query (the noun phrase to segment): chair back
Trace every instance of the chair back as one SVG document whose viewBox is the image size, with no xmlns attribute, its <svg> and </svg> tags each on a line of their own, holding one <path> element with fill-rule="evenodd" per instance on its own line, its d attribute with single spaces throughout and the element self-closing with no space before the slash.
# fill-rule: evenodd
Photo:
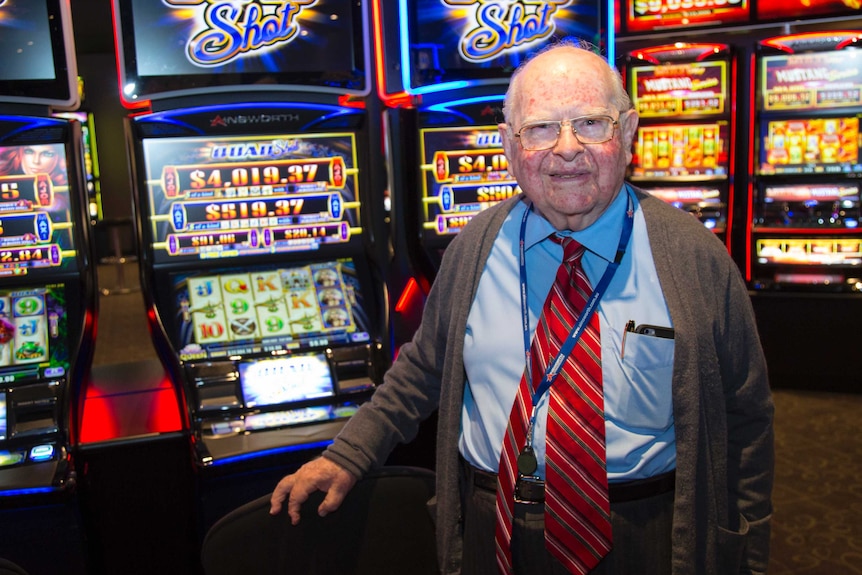
<svg viewBox="0 0 862 575">
<path fill-rule="evenodd" d="M 360 480 L 348 494 L 339 509 L 325 517 L 318 517 L 317 508 L 324 498 L 321 492 L 314 493 L 303 505 L 300 524 L 293 526 L 285 509 L 277 517 L 269 514 L 269 495 L 254 500 L 232 511 L 217 521 L 208 531 L 202 546 L 201 557 L 205 575 L 405 575 L 434 575 L 438 573 L 433 522 L 427 504 L 434 494 L 434 473 L 427 469 L 402 466 L 384 467 Z"/>
</svg>

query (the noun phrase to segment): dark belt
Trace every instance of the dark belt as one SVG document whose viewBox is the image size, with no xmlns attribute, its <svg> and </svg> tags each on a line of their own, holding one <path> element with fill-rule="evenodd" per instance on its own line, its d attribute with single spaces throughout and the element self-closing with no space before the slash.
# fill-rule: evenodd
<svg viewBox="0 0 862 575">
<path fill-rule="evenodd" d="M 674 490 L 675 486 L 675 469 L 662 474 L 648 478 L 609 484 L 609 495 L 611 503 L 619 503 L 637 500 L 655 496 Z M 537 479 L 531 479 L 527 481 L 522 480 L 518 482 L 519 490 L 515 499 L 526 502 L 544 502 L 544 481 Z M 481 489 L 496 492 L 497 486 L 497 478 L 496 474 L 469 466 L 472 472 L 474 485 Z"/>
</svg>

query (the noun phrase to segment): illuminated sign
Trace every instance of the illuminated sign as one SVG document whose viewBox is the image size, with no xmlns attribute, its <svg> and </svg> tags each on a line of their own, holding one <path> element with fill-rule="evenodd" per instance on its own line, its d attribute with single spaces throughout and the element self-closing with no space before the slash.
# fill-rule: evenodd
<svg viewBox="0 0 862 575">
<path fill-rule="evenodd" d="M 401 83 L 404 89 L 415 94 L 460 88 L 469 85 L 507 82 L 513 70 L 532 53 L 554 39 L 582 39 L 601 46 L 599 15 L 601 11 L 599 2 L 581 2 L 573 0 L 398 0 L 401 31 L 399 48 Z"/>
<path fill-rule="evenodd" d="M 334 0 L 113 0 L 115 36 L 124 40 L 116 44 L 119 67 L 120 95 L 126 107 L 138 107 L 150 100 L 216 92 L 308 90 L 318 92 L 365 94 L 370 88 L 365 72 L 370 68 L 366 7 L 368 2 Z"/>
</svg>

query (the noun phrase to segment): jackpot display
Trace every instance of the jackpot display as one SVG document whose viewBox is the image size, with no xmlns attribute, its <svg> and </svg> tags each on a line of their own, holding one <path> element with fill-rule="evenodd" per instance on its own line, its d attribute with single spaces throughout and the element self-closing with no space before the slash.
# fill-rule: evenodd
<svg viewBox="0 0 862 575">
<path fill-rule="evenodd" d="M 727 236 L 730 189 L 733 124 L 730 112 L 732 106 L 731 69 L 734 64 L 727 46 L 715 44 L 681 44 L 651 47 L 630 52 L 627 59 L 628 89 L 640 119 L 629 170 L 630 180 L 669 203 L 694 215 L 706 226 L 721 236 Z"/>
<path fill-rule="evenodd" d="M 626 7 L 623 24 L 625 32 L 631 34 L 675 27 L 691 27 L 744 22 L 749 19 L 751 8 L 751 0 L 630 0 L 625 3 Z"/>
<path fill-rule="evenodd" d="M 440 238 L 457 234 L 478 212 L 520 192 L 517 182 L 509 175 L 507 159 L 503 152 L 501 137 L 496 126 L 475 126 L 471 127 L 454 127 L 424 128 L 419 131 L 421 149 L 423 182 L 423 235 L 427 241 L 433 242 Z"/>
<path fill-rule="evenodd" d="M 858 291 L 862 253 L 862 236 L 860 210 L 860 185 L 856 180 L 862 165 L 860 158 L 860 118 L 862 114 L 862 54 L 853 47 L 860 34 L 852 31 L 836 31 L 771 38 L 759 43 L 757 66 L 758 105 L 756 191 L 750 244 L 749 271 L 755 289 L 787 289 L 845 291 Z"/>
<path fill-rule="evenodd" d="M 207 259 L 232 258 L 318 249 L 322 245 L 356 243 L 361 232 L 358 190 L 355 133 L 324 133 L 319 134 L 255 136 L 147 139 L 143 143 L 148 212 L 154 264 Z"/>
</svg>

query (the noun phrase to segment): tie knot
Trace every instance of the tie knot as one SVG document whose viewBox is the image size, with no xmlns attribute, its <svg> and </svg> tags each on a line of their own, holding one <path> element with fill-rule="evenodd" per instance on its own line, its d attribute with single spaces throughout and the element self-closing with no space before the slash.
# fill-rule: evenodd
<svg viewBox="0 0 862 575">
<path fill-rule="evenodd" d="M 562 236 L 558 234 L 552 234 L 551 239 L 562 246 L 564 251 L 563 262 L 572 263 L 579 259 L 585 251 L 585 247 L 573 238 L 568 236 Z"/>
</svg>

